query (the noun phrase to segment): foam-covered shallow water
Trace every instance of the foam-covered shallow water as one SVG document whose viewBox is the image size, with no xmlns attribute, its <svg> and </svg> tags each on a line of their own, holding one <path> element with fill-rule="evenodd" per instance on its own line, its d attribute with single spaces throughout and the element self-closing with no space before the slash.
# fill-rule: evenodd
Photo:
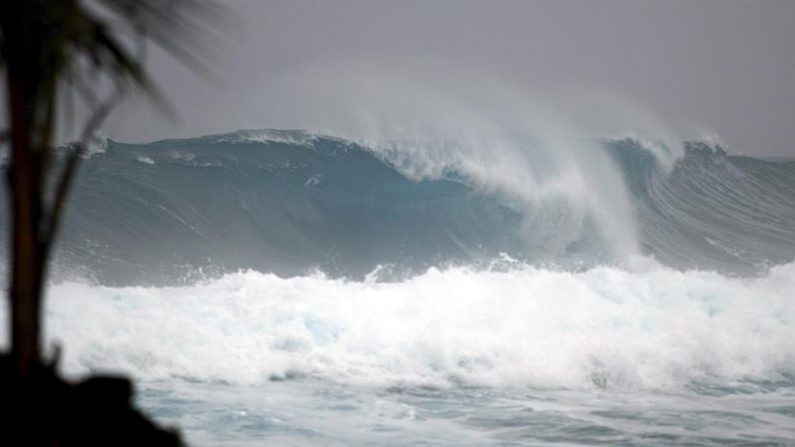
<svg viewBox="0 0 795 447">
<path fill-rule="evenodd" d="M 399 282 L 335 280 L 320 274 L 289 278 L 249 271 L 180 287 L 108 287 L 68 281 L 51 287 L 47 307 L 48 340 L 60 340 L 66 348 L 62 366 L 68 374 L 80 375 L 95 371 L 123 371 L 139 378 L 139 404 L 159 421 L 179 426 L 194 445 L 587 445 L 784 445 L 795 441 L 795 300 L 795 263 L 773 268 L 762 277 L 740 278 L 699 271 L 681 272 L 650 261 L 631 270 L 603 266 L 578 272 L 556 271 L 520 264 L 489 270 L 463 268 L 435 269 Z"/>
<path fill-rule="evenodd" d="M 521 265 L 502 271 L 455 268 L 430 271 L 400 282 L 354 281 L 328 278 L 320 274 L 290 278 L 248 271 L 189 286 L 117 288 L 65 282 L 52 288 L 47 309 L 48 332 L 69 347 L 64 363 L 68 371 L 84 372 L 99 368 L 119 369 L 149 380 L 177 378 L 194 381 L 250 384 L 304 377 L 360 386 L 469 386 L 588 389 L 680 389 L 696 382 L 776 381 L 795 373 L 795 300 L 795 263 L 773 268 L 764 278 L 731 278 L 708 272 L 682 272 L 652 264 L 635 271 L 602 266 L 581 272 L 556 271 Z M 75 324 L 89 314 L 92 324 Z"/>
</svg>

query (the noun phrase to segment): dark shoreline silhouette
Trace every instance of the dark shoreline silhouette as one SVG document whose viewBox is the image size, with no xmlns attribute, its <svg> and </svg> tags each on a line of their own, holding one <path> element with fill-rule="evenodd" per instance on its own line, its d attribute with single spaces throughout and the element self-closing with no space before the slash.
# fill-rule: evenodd
<svg viewBox="0 0 795 447">
<path fill-rule="evenodd" d="M 131 380 L 123 376 L 105 375 L 96 375 L 77 382 L 68 381 L 58 374 L 57 365 L 37 363 L 27 376 L 21 379 L 16 376 L 10 356 L 0 353 L 0 428 L 0 444 L 8 446 L 184 446 L 177 431 L 162 428 L 150 420 L 132 405 L 135 390 Z"/>
</svg>

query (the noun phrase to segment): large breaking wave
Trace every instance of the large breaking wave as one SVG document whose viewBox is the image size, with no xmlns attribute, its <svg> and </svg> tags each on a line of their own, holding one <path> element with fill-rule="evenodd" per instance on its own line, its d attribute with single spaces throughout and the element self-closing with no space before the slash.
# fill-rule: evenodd
<svg viewBox="0 0 795 447">
<path fill-rule="evenodd" d="M 666 159 L 638 139 L 580 142 L 576 151 L 525 138 L 466 145 L 444 141 L 369 144 L 297 131 L 241 131 L 229 134 L 137 145 L 108 141 L 83 164 L 70 207 L 55 270 L 58 278 L 91 278 L 108 285 L 170 284 L 247 269 L 292 276 L 318 270 L 334 277 L 360 278 L 379 267 L 383 279 L 421 273 L 431 266 L 487 265 L 504 256 L 532 264 L 571 270 L 606 264 L 625 267 L 644 255 L 676 269 L 714 270 L 727 274 L 757 274 L 774 265 L 793 261 L 795 252 L 795 160 L 772 161 L 728 154 L 719 148 L 699 143 L 686 143 L 683 157 Z"/>
</svg>

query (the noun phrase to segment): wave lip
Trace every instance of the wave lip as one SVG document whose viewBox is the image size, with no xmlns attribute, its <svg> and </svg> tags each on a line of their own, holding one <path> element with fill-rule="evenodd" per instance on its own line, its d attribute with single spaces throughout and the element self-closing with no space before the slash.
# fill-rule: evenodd
<svg viewBox="0 0 795 447">
<path fill-rule="evenodd" d="M 203 138 L 216 144 L 231 143 L 261 143 L 266 144 L 275 143 L 302 146 L 311 146 L 313 142 L 317 140 L 318 136 L 304 130 L 253 129 L 243 129 L 227 133 L 212 135 Z"/>
</svg>

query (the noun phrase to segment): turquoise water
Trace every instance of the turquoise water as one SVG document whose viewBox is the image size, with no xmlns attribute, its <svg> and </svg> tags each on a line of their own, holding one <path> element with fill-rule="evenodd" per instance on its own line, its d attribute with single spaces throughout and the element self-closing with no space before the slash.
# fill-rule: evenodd
<svg viewBox="0 0 795 447">
<path fill-rule="evenodd" d="M 524 263 L 575 270 L 601 265 L 624 265 L 633 257 L 650 256 L 669 267 L 685 270 L 713 270 L 732 275 L 759 275 L 772 266 L 795 261 L 795 160 L 772 161 L 729 154 L 703 143 L 686 143 L 679 154 L 659 155 L 641 140 L 572 140 L 552 147 L 528 137 L 475 143 L 434 141 L 370 144 L 300 131 L 260 130 L 132 145 L 106 140 L 82 164 L 67 213 L 53 274 L 57 280 L 91 279 L 103 285 L 181 285 L 246 269 L 292 277 L 318 270 L 331 276 L 361 279 L 378 268 L 382 276 L 398 280 L 448 265 L 487 266 L 505 255 Z M 0 215 L 5 214 L 4 190 L 0 189 Z"/>
</svg>

